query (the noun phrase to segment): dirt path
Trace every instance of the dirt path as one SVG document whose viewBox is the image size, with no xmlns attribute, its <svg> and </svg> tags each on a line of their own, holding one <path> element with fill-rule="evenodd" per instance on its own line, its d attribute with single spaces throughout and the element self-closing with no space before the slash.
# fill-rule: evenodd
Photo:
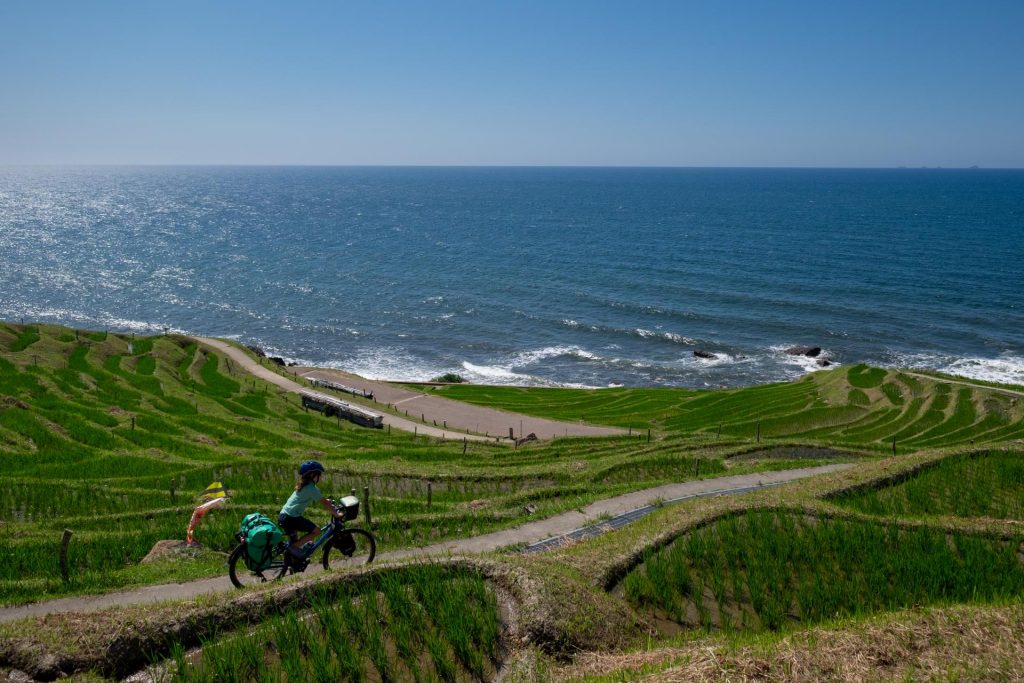
<svg viewBox="0 0 1024 683">
<path fill-rule="evenodd" d="M 482 441 L 492 441 L 497 437 L 508 439 L 510 427 L 517 437 L 532 433 L 543 439 L 559 436 L 608 436 L 626 433 L 622 429 L 583 424 L 561 422 L 517 414 L 476 406 L 416 392 L 384 382 L 369 380 L 347 373 L 330 369 L 296 368 L 296 377 L 327 379 L 367 391 L 372 391 L 377 402 L 408 412 L 408 416 L 422 416 L 422 421 L 392 414 L 379 410 L 384 416 L 384 424 L 396 429 L 444 439 Z M 226 355 L 248 372 L 289 392 L 298 393 L 309 388 L 258 363 L 237 347 L 217 339 L 197 337 L 197 341 Z M 363 403 L 357 400 L 351 400 L 358 405 Z"/>
<path fill-rule="evenodd" d="M 659 486 L 598 501 L 578 511 L 571 511 L 509 529 L 424 547 L 390 551 L 385 548 L 378 549 L 380 560 L 490 552 L 507 546 L 532 543 L 571 532 L 604 516 L 615 516 L 644 506 L 654 499 L 670 500 L 696 494 L 718 492 L 726 495 L 737 489 L 788 482 L 853 466 L 846 464 L 835 464 L 816 467 L 730 476 Z M 223 576 L 177 584 L 164 584 L 94 596 L 64 598 L 17 607 L 0 608 L 0 622 L 53 613 L 93 611 L 115 606 L 146 604 L 170 600 L 185 600 L 208 594 L 234 590 L 225 572 Z M 314 564 L 306 573 L 315 573 Z"/>
</svg>

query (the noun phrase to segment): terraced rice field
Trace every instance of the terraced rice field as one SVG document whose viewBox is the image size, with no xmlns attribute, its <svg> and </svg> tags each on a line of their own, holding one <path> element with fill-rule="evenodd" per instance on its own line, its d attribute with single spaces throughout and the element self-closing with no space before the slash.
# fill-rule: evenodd
<svg viewBox="0 0 1024 683">
<path fill-rule="evenodd" d="M 497 444 L 447 442 L 363 428 L 304 411 L 294 397 L 253 379 L 219 355 L 179 336 L 137 338 L 57 327 L 0 325 L 0 549 L 9 560 L 0 571 L 0 602 L 5 603 L 224 573 L 223 556 L 241 517 L 255 509 L 273 515 L 293 486 L 295 465 L 312 457 L 328 464 L 327 493 L 338 495 L 367 486 L 380 551 L 484 532 L 581 506 L 596 499 L 672 481 L 846 459 L 863 463 L 822 488 L 813 481 L 730 499 L 710 499 L 666 507 L 625 529 L 536 559 L 503 554 L 490 560 L 510 586 L 543 591 L 543 604 L 518 605 L 531 645 L 564 658 L 586 648 L 658 647 L 634 621 L 622 599 L 665 632 L 702 631 L 711 634 L 779 633 L 916 606 L 1023 604 L 1022 536 L 1014 522 L 1024 515 L 1024 459 L 1015 441 L 1024 435 L 1021 405 L 1012 391 L 859 366 L 815 373 L 796 382 L 728 391 L 686 391 L 663 389 L 553 390 L 452 386 L 438 390 L 451 397 L 534 414 L 633 427 L 633 435 L 599 439 L 562 439 L 514 449 Z M 378 570 L 355 580 L 336 574 L 286 607 L 264 602 L 252 625 L 227 595 L 186 608 L 197 613 L 242 615 L 203 639 L 169 644 L 163 634 L 184 606 L 164 606 L 149 641 L 155 680 L 469 681 L 495 679 L 505 656 L 501 608 L 483 576 L 454 563 Z M 157 539 L 180 538 L 198 493 L 212 481 L 222 481 L 231 493 L 229 505 L 208 515 L 199 532 L 206 549 L 190 561 L 139 562 Z M 94 638 L 98 652 L 127 632 L 145 631 L 154 615 L 139 610 L 127 631 L 120 623 Z M 73 529 L 70 581 L 60 579 L 55 551 L 63 528 Z M 74 671 L 115 671 L 101 656 L 76 661 L 75 644 L 67 655 Z M 39 662 L 35 649 L 23 657 L 0 638 L 0 665 Z M 43 649 L 60 645 L 60 621 L 37 625 Z M 611 595 L 598 587 L 631 568 Z"/>
<path fill-rule="evenodd" d="M 1024 595 L 1024 566 L 1019 555 L 1024 538 L 1002 541 L 934 528 L 901 528 L 895 525 L 802 516 L 782 511 L 749 511 L 688 534 L 664 549 L 647 554 L 642 565 L 630 573 L 622 583 L 626 600 L 663 623 L 670 622 L 684 628 L 739 630 L 769 630 L 790 629 L 840 617 L 933 604 L 991 601 Z"/>
<path fill-rule="evenodd" d="M 294 397 L 252 378 L 223 357 L 180 336 L 138 338 L 49 326 L 0 326 L 0 494 L 0 549 L 10 560 L 0 568 L 0 602 L 19 602 L 47 596 L 219 574 L 241 517 L 256 509 L 274 517 L 292 488 L 297 465 L 310 457 L 324 461 L 331 473 L 322 487 L 329 496 L 370 489 L 370 510 L 381 551 L 477 534 L 578 507 L 603 497 L 671 481 L 776 467 L 779 462 L 727 461 L 728 447 L 747 448 L 744 441 L 682 435 L 647 440 L 646 434 L 617 438 L 556 440 L 514 450 L 502 444 L 439 442 L 405 433 L 366 429 L 303 410 Z M 206 516 L 197 537 L 207 550 L 190 562 L 139 563 L 158 540 L 181 538 L 198 495 L 212 481 L 221 481 L 231 493 L 229 505 Z M 65 527 L 75 532 L 69 550 L 71 581 L 62 581 L 56 559 L 57 545 Z"/>
<path fill-rule="evenodd" d="M 318 683 L 335 683 L 339 681 L 442 681 L 450 683 L 493 679 L 505 650 L 497 600 L 480 575 L 464 572 L 452 572 L 436 566 L 420 566 L 400 573 L 380 575 L 339 596 L 312 597 L 310 605 L 293 608 L 254 627 L 206 641 L 194 652 L 177 645 L 168 660 L 150 668 L 155 680 L 192 683 L 234 681 L 308 681 Z"/>
<path fill-rule="evenodd" d="M 836 502 L 855 510 L 874 515 L 906 517 L 949 515 L 959 517 L 984 517 L 1019 520 L 1024 519 L 1024 456 L 1020 452 L 1006 449 L 975 452 L 948 458 L 906 480 L 868 491 L 857 491 L 837 498 Z"/>
<path fill-rule="evenodd" d="M 900 451 L 1004 441 L 1024 437 L 1024 414 L 1019 397 L 981 385 L 963 386 L 915 376 L 902 372 L 864 366 L 856 366 L 815 373 L 795 382 L 734 390 L 700 391 L 616 388 L 595 390 L 486 387 L 451 385 L 435 390 L 450 398 L 566 420 L 584 419 L 636 429 L 651 427 L 670 433 L 712 433 L 745 440 L 797 439 L 841 446 L 857 446 L 881 449 L 895 441 Z"/>
</svg>

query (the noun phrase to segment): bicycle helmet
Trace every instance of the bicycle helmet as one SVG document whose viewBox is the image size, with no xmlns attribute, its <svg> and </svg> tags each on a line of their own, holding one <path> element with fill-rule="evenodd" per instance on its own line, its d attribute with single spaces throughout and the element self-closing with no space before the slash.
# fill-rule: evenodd
<svg viewBox="0 0 1024 683">
<path fill-rule="evenodd" d="M 308 474 L 325 472 L 325 469 L 323 465 L 317 461 L 311 460 L 303 463 L 299 469 L 299 475 L 304 476 Z"/>
</svg>

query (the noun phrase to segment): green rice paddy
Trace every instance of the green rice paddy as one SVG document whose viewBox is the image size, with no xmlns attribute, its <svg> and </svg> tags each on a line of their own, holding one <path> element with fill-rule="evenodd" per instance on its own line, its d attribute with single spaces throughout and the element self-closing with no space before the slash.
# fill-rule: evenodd
<svg viewBox="0 0 1024 683">
<path fill-rule="evenodd" d="M 838 498 L 836 502 L 853 509 L 875 515 L 908 517 L 950 515 L 958 517 L 988 517 L 1002 519 L 1024 520 L 1024 456 L 1020 452 L 1007 450 L 991 450 L 943 459 L 934 466 L 909 479 L 868 491 L 860 491 Z"/>
<path fill-rule="evenodd" d="M 1021 541 L 1008 523 L 1000 536 L 971 535 L 947 516 L 1021 521 L 1024 510 L 1024 457 L 1007 447 L 1024 436 L 1024 410 L 1012 390 L 857 365 L 814 373 L 795 382 L 723 391 L 660 389 L 529 389 L 456 385 L 431 389 L 452 398 L 530 414 L 633 428 L 623 437 L 558 439 L 513 449 L 501 444 L 452 442 L 364 428 L 304 410 L 294 396 L 253 378 L 220 355 L 182 336 L 141 338 L 43 325 L 0 325 L 0 550 L 8 560 L 0 568 L 0 605 L 222 573 L 240 518 L 255 509 L 274 516 L 292 488 L 297 464 L 312 457 L 327 464 L 326 494 L 341 495 L 367 487 L 379 552 L 478 534 L 583 506 L 594 500 L 667 482 L 836 461 L 900 457 L 868 465 L 896 477 L 870 490 L 856 486 L 825 500 L 777 488 L 774 509 L 742 510 L 706 524 L 703 520 L 668 545 L 647 551 L 613 596 L 596 595 L 603 580 L 589 564 L 500 559 L 506 568 L 537 573 L 555 601 L 567 579 L 566 615 L 550 615 L 544 637 L 576 642 L 565 630 L 595 631 L 593 607 L 621 597 L 665 631 L 780 632 L 841 618 L 917 606 L 1024 599 Z M 194 651 L 180 645 L 153 653 L 157 680 L 436 681 L 491 680 L 503 660 L 500 613 L 492 588 L 472 570 L 419 564 L 339 582 L 255 625 L 228 624 Z M 206 517 L 197 534 L 205 549 L 192 559 L 139 563 L 157 540 L 180 538 L 200 492 L 213 480 L 225 483 L 230 502 Z M 592 542 L 591 554 L 656 543 L 654 531 L 674 513 L 668 507 L 632 527 Z M 57 546 L 63 529 L 72 529 L 69 581 L 59 575 Z M 908 474 L 900 470 L 902 456 L 928 450 L 908 460 L 930 466 Z M 930 449 L 951 449 L 938 461 Z M 615 534 L 641 534 L 627 543 Z M 587 543 L 574 549 L 587 558 Z"/>
<path fill-rule="evenodd" d="M 1024 595 L 1024 568 L 1020 556 L 1022 538 L 1001 541 L 933 528 L 906 528 L 868 522 L 806 517 L 782 511 L 749 511 L 685 535 L 666 548 L 648 554 L 641 566 L 630 573 L 623 582 L 624 596 L 634 606 L 686 628 L 738 630 L 775 630 L 793 628 L 840 617 L 939 603 L 991 601 Z"/>
<path fill-rule="evenodd" d="M 777 467 L 773 460 L 728 461 L 729 449 L 749 448 L 749 441 L 678 433 L 648 440 L 646 434 L 600 439 L 561 439 L 514 450 L 501 444 L 442 442 L 396 431 L 370 430 L 304 410 L 294 397 L 250 376 L 225 358 L 181 336 L 142 337 L 77 331 L 61 327 L 0 325 L 0 520 L 0 548 L 11 560 L 0 565 L 0 603 L 24 602 L 67 593 L 92 592 L 145 583 L 222 573 L 218 554 L 230 551 L 240 519 L 256 509 L 274 517 L 293 486 L 297 464 L 312 457 L 323 461 L 330 471 L 322 490 L 336 496 L 369 487 L 372 524 L 381 552 L 483 533 L 582 506 L 597 499 L 666 482 Z M 206 516 L 196 537 L 210 552 L 193 561 L 138 564 L 159 539 L 181 539 L 199 493 L 213 481 L 222 481 L 232 494 L 228 505 Z M 60 575 L 56 549 L 65 527 L 75 532 L 68 550 L 72 572 L 66 582 Z"/>
<path fill-rule="evenodd" d="M 197 651 L 187 652 L 178 644 L 167 662 L 151 668 L 157 681 L 192 683 L 243 681 L 308 681 L 312 683 L 335 683 L 339 681 L 442 681 L 447 682 L 493 680 L 503 654 L 502 633 L 497 600 L 480 575 L 425 564 L 399 573 L 381 575 L 339 596 L 314 596 L 309 607 L 296 607 L 255 627 L 205 641 Z"/>
</svg>

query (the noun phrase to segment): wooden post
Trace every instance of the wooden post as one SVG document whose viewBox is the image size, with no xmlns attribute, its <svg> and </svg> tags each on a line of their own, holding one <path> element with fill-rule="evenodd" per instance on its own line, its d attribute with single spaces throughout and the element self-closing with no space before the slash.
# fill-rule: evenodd
<svg viewBox="0 0 1024 683">
<path fill-rule="evenodd" d="M 350 494 L 354 497 L 356 493 L 356 489 L 353 487 L 352 489 L 351 487 Z"/>
<path fill-rule="evenodd" d="M 756 439 L 757 443 L 760 443 L 760 424 L 758 421 L 757 426 L 757 432 Z"/>
<path fill-rule="evenodd" d="M 464 442 L 463 453 L 465 456 L 467 448 L 468 444 L 468 440 L 467 437 L 464 437 Z"/>
<path fill-rule="evenodd" d="M 170 498 L 172 503 L 176 502 L 175 483 L 173 478 L 171 478 L 169 486 L 170 494 Z"/>
<path fill-rule="evenodd" d="M 632 428 L 630 424 L 628 431 L 628 435 L 631 436 L 632 434 Z"/>
<path fill-rule="evenodd" d="M 892 444 L 892 452 L 895 457 L 896 453 L 896 439 L 894 436 Z"/>
<path fill-rule="evenodd" d="M 134 415 L 131 418 L 131 430 L 134 431 L 135 429 L 136 423 L 136 419 Z"/>
<path fill-rule="evenodd" d="M 415 424 L 414 426 L 414 438 L 416 438 L 417 434 L 418 427 Z"/>
<path fill-rule="evenodd" d="M 371 527 L 372 523 L 370 507 L 370 490 L 368 486 L 364 486 L 363 490 L 364 494 L 364 509 L 365 521 L 367 528 Z"/>
<path fill-rule="evenodd" d="M 509 439 L 514 439 L 514 431 L 513 427 L 510 426 L 509 429 Z"/>
<path fill-rule="evenodd" d="M 73 533 L 70 529 L 65 529 L 62 537 L 59 555 L 60 567 L 62 578 L 64 582 L 68 582 L 70 579 L 67 557 L 67 551 L 68 545 Z"/>
<path fill-rule="evenodd" d="M 647 438 L 648 444 L 651 440 L 651 429 L 648 429 L 647 432 Z"/>
<path fill-rule="evenodd" d="M 428 510 L 432 507 L 432 482 L 428 481 L 427 486 L 427 504 Z"/>
<path fill-rule="evenodd" d="M 443 422 L 443 428 L 446 429 L 447 429 L 447 423 L 445 419 Z"/>
<path fill-rule="evenodd" d="M 718 427 L 716 438 L 720 438 L 722 426 L 721 423 Z"/>
</svg>

